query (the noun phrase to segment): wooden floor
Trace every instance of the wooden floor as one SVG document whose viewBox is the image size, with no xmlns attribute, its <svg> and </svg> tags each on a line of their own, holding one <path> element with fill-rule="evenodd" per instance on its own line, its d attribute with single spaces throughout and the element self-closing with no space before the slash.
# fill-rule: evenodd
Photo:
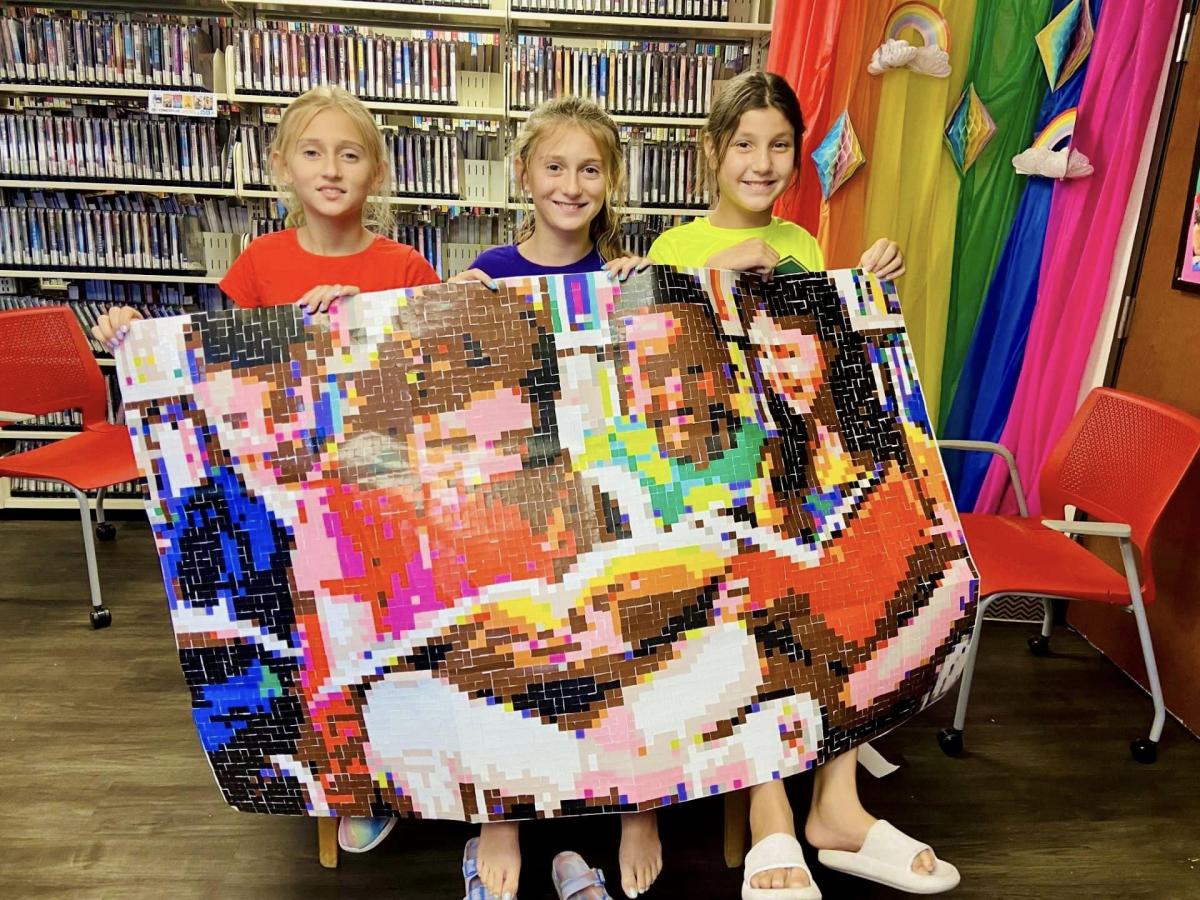
<svg viewBox="0 0 1200 900">
<path fill-rule="evenodd" d="M 343 856 L 337 871 L 318 867 L 315 823 L 301 819 L 238 814 L 222 804 L 192 726 L 149 532 L 144 525 L 122 524 L 117 542 L 99 546 L 102 581 L 115 622 L 108 631 L 89 630 L 79 525 L 69 521 L 0 521 L 0 897 L 224 898 L 355 897 L 462 898 L 459 857 L 470 827 L 438 822 L 402 823 L 379 849 L 366 856 Z M 1169 719 L 1158 765 L 1143 768 L 1130 760 L 1125 745 L 1150 724 L 1149 700 L 1078 637 L 1056 634 L 1053 658 L 1035 659 L 1024 649 L 1025 626 L 990 625 L 986 631 L 968 734 L 968 754 L 954 761 L 941 755 L 933 735 L 953 715 L 950 699 L 876 744 L 904 767 L 888 779 L 861 781 L 867 807 L 932 844 L 964 874 L 957 898 L 1200 898 L 1200 744 Z M 648 898 L 737 898 L 741 875 L 722 864 L 720 802 L 700 799 L 661 814 L 667 868 Z M 552 853 L 572 847 L 615 876 L 617 822 L 606 819 L 533 825 L 525 828 L 524 900 L 553 897 L 547 872 Z M 826 898 L 888 897 L 894 894 L 814 867 Z M 797 809 L 806 805 L 812 779 L 800 776 L 792 786 Z"/>
</svg>

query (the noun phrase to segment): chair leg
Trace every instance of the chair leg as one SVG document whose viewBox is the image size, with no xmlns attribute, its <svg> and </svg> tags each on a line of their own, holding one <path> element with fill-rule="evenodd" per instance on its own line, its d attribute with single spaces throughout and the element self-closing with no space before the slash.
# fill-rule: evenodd
<svg viewBox="0 0 1200 900">
<path fill-rule="evenodd" d="M 318 817 L 317 822 L 318 826 L 319 860 L 321 866 L 327 868 L 338 868 L 338 843 L 337 839 L 339 819 L 335 817 Z"/>
<path fill-rule="evenodd" d="M 1131 745 L 1131 752 L 1138 762 L 1150 763 L 1156 760 L 1157 746 L 1165 721 L 1165 705 L 1139 580 L 1131 541 L 1122 538 L 1121 543 L 1123 560 L 1132 601 L 1131 605 L 1137 628 L 1154 708 L 1154 716 L 1148 740 L 1135 740 Z"/>
<path fill-rule="evenodd" d="M 1054 613 L 1052 602 L 1048 597 L 1042 599 L 1044 613 L 1041 631 L 1040 635 L 1030 637 L 1026 642 L 1034 656 L 1043 657 L 1050 655 L 1049 640 L 1052 632 Z"/>
<path fill-rule="evenodd" d="M 954 721 L 952 726 L 941 731 L 938 735 L 939 744 L 947 755 L 955 756 L 962 752 L 963 746 L 963 735 L 970 692 L 986 610 L 995 600 L 1006 595 L 994 595 L 980 600 L 977 606 L 976 618 L 973 632 L 967 651 L 967 657 L 960 680 Z"/>
<path fill-rule="evenodd" d="M 103 605 L 100 588 L 92 527 L 91 513 L 86 493 L 72 487 L 79 504 L 92 607 L 90 616 L 92 627 L 96 629 L 106 627 L 111 624 L 111 613 Z"/>
<path fill-rule="evenodd" d="M 732 868 L 740 867 L 744 862 L 749 824 L 749 791 L 744 789 L 727 792 L 724 796 L 724 856 L 727 867 Z"/>
<path fill-rule="evenodd" d="M 96 525 L 95 527 L 96 537 L 101 541 L 109 541 L 114 539 L 116 535 L 116 530 L 113 524 L 106 522 L 103 508 L 103 504 L 107 488 L 102 486 L 96 493 L 95 514 Z"/>
</svg>

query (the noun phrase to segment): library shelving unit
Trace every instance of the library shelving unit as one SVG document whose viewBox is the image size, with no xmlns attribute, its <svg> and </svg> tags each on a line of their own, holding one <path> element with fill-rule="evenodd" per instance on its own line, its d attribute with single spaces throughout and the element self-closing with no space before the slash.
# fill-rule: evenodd
<svg viewBox="0 0 1200 900">
<path fill-rule="evenodd" d="M 0 11 L 0 121 L 19 118 L 28 123 L 28 144 L 14 147 L 13 133 L 0 127 L 0 217 L 8 207 L 48 203 L 63 215 L 72 207 L 169 209 L 221 226 L 193 229 L 184 267 L 67 265 L 12 258 L 0 240 L 0 308 L 20 302 L 93 301 L 110 290 L 174 290 L 188 309 L 213 305 L 221 274 L 254 234 L 277 227 L 279 194 L 270 188 L 260 149 L 243 141 L 248 129 L 265 135 L 299 92 L 309 68 L 331 74 L 338 63 L 357 58 L 343 48 L 360 46 L 358 61 L 377 80 L 350 84 L 403 149 L 405 135 L 459 130 L 486 137 L 453 158 L 460 167 L 456 194 L 398 190 L 389 199 L 409 227 L 432 236 L 423 249 L 445 276 L 465 268 L 481 249 L 508 238 L 528 206 L 513 190 L 509 154 L 518 127 L 537 102 L 575 87 L 607 106 L 630 145 L 630 177 L 639 183 L 621 211 L 640 232 L 640 249 L 663 227 L 700 213 L 705 205 L 687 167 L 698 163 L 687 151 L 721 80 L 733 70 L 762 67 L 771 30 L 772 0 L 467 0 L 467 3 L 405 3 L 390 0 L 200 0 L 108 3 L 102 0 L 8 4 Z M 31 121 L 124 117 L 178 125 L 194 159 L 201 127 L 216 127 L 218 159 L 203 159 L 219 177 L 187 178 L 183 149 L 155 146 L 138 177 L 85 158 L 103 143 L 65 142 L 35 164 L 20 158 L 54 141 L 53 126 L 35 136 Z M 93 40 L 74 71 L 60 48 L 18 72 L 13 57 L 20 22 L 32 16 L 68 22 L 57 35 L 70 44 L 72 28 L 88 28 L 87 21 L 139 23 L 146 53 L 139 47 L 129 61 L 135 67 L 127 81 L 113 76 L 114 61 L 98 59 L 103 45 Z M 75 508 L 72 495 L 34 491 L 0 480 L 0 510 Z M 0 426 L 0 454 L 25 441 L 57 440 L 71 431 L 37 422 Z M 194 97 L 216 108 L 217 118 L 188 118 L 163 112 L 157 92 Z M 430 54 L 420 82 L 405 80 L 410 48 L 417 68 L 422 48 L 431 47 L 434 79 L 443 45 L 454 45 L 460 54 L 441 57 L 441 85 L 431 84 Z M 166 28 L 184 23 L 198 29 L 211 40 L 205 45 L 189 43 L 191 60 L 180 53 L 189 40 L 186 25 L 173 45 Z M 141 498 L 110 496 L 106 508 L 141 509 Z M 280 71 L 280 46 L 296 71 Z M 272 63 L 261 52 L 276 39 L 276 54 Z M 374 68 L 361 48 L 374 47 Z"/>
</svg>

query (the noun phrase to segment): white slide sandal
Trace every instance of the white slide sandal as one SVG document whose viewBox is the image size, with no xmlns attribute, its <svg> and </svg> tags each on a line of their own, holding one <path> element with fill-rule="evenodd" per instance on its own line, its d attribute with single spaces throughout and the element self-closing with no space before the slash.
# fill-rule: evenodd
<svg viewBox="0 0 1200 900">
<path fill-rule="evenodd" d="M 746 855 L 744 877 L 741 895 L 743 900 L 821 900 L 822 894 L 813 881 L 812 875 L 804 859 L 803 848 L 795 836 L 785 833 L 774 833 L 757 842 Z M 766 871 L 798 867 L 808 874 L 810 884 L 802 888 L 756 888 L 751 886 L 750 881 L 754 876 Z"/>
<path fill-rule="evenodd" d="M 935 869 L 930 875 L 912 871 L 912 864 L 922 852 L 932 849 L 900 831 L 884 820 L 878 820 L 870 829 L 860 850 L 856 852 L 829 850 L 819 850 L 818 855 L 819 862 L 828 869 L 858 877 L 906 892 L 917 894 L 933 894 L 948 891 L 957 886 L 961 876 L 954 866 L 935 857 Z"/>
</svg>

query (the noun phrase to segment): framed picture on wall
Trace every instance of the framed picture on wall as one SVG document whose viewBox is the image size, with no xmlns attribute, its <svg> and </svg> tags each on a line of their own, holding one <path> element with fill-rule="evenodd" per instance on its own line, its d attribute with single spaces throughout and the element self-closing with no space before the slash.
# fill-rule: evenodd
<svg viewBox="0 0 1200 900">
<path fill-rule="evenodd" d="M 1198 141 L 1197 151 L 1194 159 L 1189 183 L 1190 189 L 1188 197 L 1179 254 L 1172 286 L 1176 289 L 1200 293 L 1200 141 Z"/>
</svg>

